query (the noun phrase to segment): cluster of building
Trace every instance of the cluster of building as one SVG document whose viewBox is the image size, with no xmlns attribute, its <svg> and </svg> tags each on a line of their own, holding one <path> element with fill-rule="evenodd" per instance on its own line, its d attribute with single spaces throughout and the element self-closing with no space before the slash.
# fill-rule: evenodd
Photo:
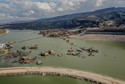
<svg viewBox="0 0 125 84">
<path fill-rule="evenodd" d="M 48 29 L 44 30 L 41 30 L 39 34 L 42 34 L 43 36 L 50 37 L 69 37 L 75 35 L 77 35 L 83 32 L 85 30 L 83 29 L 75 30 L 61 29 Z"/>
<path fill-rule="evenodd" d="M 5 49 L 9 49 L 13 47 L 12 45 L 6 44 L 0 44 L 0 50 Z"/>
<path fill-rule="evenodd" d="M 6 44 L 0 44 L 0 49 L 4 49 L 8 47 L 7 46 Z"/>
<path fill-rule="evenodd" d="M 0 56 L 8 56 L 9 55 L 9 51 L 8 53 L 9 49 L 10 49 L 14 46 L 7 44 L 0 44 Z"/>
<path fill-rule="evenodd" d="M 55 53 L 55 51 L 53 50 L 49 50 L 47 51 L 43 51 L 41 52 L 41 56 L 46 56 L 50 54 L 50 55 L 54 55 Z"/>
</svg>

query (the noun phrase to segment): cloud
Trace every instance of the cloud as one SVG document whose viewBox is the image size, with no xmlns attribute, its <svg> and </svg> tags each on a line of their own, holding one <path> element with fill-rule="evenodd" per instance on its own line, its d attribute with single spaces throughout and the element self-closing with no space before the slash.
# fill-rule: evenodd
<svg viewBox="0 0 125 84">
<path fill-rule="evenodd" d="M 102 4 L 104 0 L 97 0 L 96 6 L 98 7 L 103 5 Z"/>
<path fill-rule="evenodd" d="M 10 22 L 22 20 L 33 20 L 43 18 L 55 17 L 56 16 L 68 14 L 82 12 L 91 11 L 103 8 L 112 7 L 119 7 L 123 6 L 124 8 L 125 4 L 125 0 L 0 0 L 0 23 L 5 22 Z"/>
</svg>

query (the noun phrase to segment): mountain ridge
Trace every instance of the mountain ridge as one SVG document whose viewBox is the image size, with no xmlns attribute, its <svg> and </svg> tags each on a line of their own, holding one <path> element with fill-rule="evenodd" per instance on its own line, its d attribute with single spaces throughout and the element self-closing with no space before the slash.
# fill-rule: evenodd
<svg viewBox="0 0 125 84">
<path fill-rule="evenodd" d="M 3 25 L 4 28 L 21 29 L 39 29 L 52 28 L 50 29 L 55 28 L 78 28 L 93 27 L 99 27 L 102 22 L 104 26 L 104 22 L 106 24 L 105 20 L 106 21 L 112 21 L 117 24 L 113 26 L 119 27 L 124 25 L 125 25 L 125 16 L 124 18 L 125 14 L 125 7 L 110 7 L 112 8 L 107 8 L 94 11 L 88 12 L 79 13 L 66 15 L 62 16 L 52 17 L 54 18 L 49 18 L 41 19 L 29 22 L 24 23 L 20 23 L 10 24 Z"/>
</svg>

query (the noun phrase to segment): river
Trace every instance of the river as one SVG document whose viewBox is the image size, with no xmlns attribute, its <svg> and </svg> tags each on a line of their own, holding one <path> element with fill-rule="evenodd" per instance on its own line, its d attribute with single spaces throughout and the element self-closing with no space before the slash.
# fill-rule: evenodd
<svg viewBox="0 0 125 84">
<path fill-rule="evenodd" d="M 50 38 L 42 37 L 42 38 L 28 41 L 24 42 L 16 43 L 15 42 L 13 50 L 21 49 L 21 47 L 26 46 L 31 46 L 36 44 L 40 47 L 36 50 L 32 50 L 32 52 L 30 56 L 35 57 L 36 55 L 37 59 L 37 60 L 41 60 L 43 63 L 44 64 L 38 66 L 46 66 L 61 67 L 70 68 L 92 72 L 112 77 L 123 80 L 125 80 L 125 66 L 124 68 L 125 60 L 125 43 L 117 42 L 113 42 L 95 41 L 85 41 L 81 39 L 71 38 L 70 40 L 76 44 L 78 49 L 80 47 L 84 47 L 88 48 L 92 47 L 99 50 L 99 53 L 95 53 L 94 55 L 96 56 L 88 56 L 88 53 L 85 52 L 78 56 L 70 56 L 66 55 L 67 50 L 70 49 L 71 46 L 63 40 L 59 38 Z M 38 35 L 38 31 L 26 30 L 10 30 L 10 33 L 2 36 L 0 36 L 0 43 L 11 42 L 11 41 L 22 40 L 32 38 L 41 37 L 41 36 L 42 35 Z M 0 67 L 4 67 L 29 66 L 37 66 L 35 61 L 31 64 L 22 65 L 18 63 L 13 63 L 11 62 L 15 59 L 4 59 L 4 61 L 2 57 L 0 59 Z M 43 80 L 43 81 L 43 83 L 48 84 L 45 80 L 49 80 L 48 82 L 52 82 L 54 83 L 52 84 L 59 84 L 54 82 L 54 80 L 57 79 L 56 78 L 63 82 L 64 81 L 71 81 L 68 83 L 77 84 L 84 84 L 80 81 L 68 78 L 62 77 L 63 78 L 58 77 L 54 77 L 48 76 L 49 77 L 42 78 L 39 82 Z M 33 78 L 35 82 L 36 80 L 36 78 L 40 79 L 40 76 L 22 76 L 20 77 L 0 77 L 0 81 L 4 80 L 5 79 L 9 81 L 11 79 L 15 80 L 16 82 L 16 79 L 19 79 L 19 81 L 22 81 L 20 80 L 28 77 L 29 79 L 26 80 L 32 80 Z M 57 54 L 65 54 L 61 57 L 56 56 L 58 55 L 52 55 L 44 57 L 42 57 L 39 55 L 41 51 L 46 51 L 51 49 L 53 49 L 55 50 Z M 28 81 L 24 81 L 26 82 Z M 32 84 L 31 82 L 30 84 Z"/>
</svg>

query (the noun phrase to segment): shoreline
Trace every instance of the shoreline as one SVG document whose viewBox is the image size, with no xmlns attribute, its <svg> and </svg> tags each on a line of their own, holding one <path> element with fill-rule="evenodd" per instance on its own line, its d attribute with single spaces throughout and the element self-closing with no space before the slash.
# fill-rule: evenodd
<svg viewBox="0 0 125 84">
<path fill-rule="evenodd" d="M 79 38 L 85 40 L 90 40 L 93 41 L 91 40 L 96 41 L 104 41 L 117 42 L 125 42 L 125 35 L 112 35 L 98 34 L 87 34 L 80 36 L 76 36 L 76 38 Z"/>
<path fill-rule="evenodd" d="M 47 30 L 41 30 L 39 34 L 42 34 L 43 36 L 57 38 L 79 38 L 85 40 L 89 40 L 104 41 L 119 42 L 125 42 L 125 33 L 121 32 L 107 32 L 103 31 L 102 33 L 102 30 L 95 29 L 90 31 L 90 29 L 88 30 L 81 29 L 77 30 L 72 29 L 65 31 L 67 30 L 58 30 L 60 29 L 52 30 L 53 29 L 49 30 L 45 29 Z M 97 31 L 98 30 L 98 32 L 94 32 Z"/>
<path fill-rule="evenodd" d="M 5 30 L 5 33 L 0 34 L 0 36 L 3 35 L 7 34 L 11 31 L 7 30 Z"/>
<path fill-rule="evenodd" d="M 117 42 L 125 42 L 125 35 L 115 35 L 101 34 L 86 34 L 81 36 L 79 35 L 72 35 L 68 37 L 75 38 L 79 38 L 84 40 L 97 41 L 104 41 Z M 8 30 L 5 30 L 6 32 L 2 34 L 0 34 L 0 36 L 3 35 L 7 34 L 11 31 Z"/>
<path fill-rule="evenodd" d="M 88 81 L 92 83 L 99 84 L 125 84 L 125 82 L 121 80 L 115 79 L 111 77 L 101 75 L 94 73 L 83 71 L 71 69 L 63 68 L 46 67 L 12 67 L 10 68 L 0 68 L 0 74 L 1 78 L 3 76 L 13 76 L 28 75 L 40 75 L 45 76 L 49 75 L 56 76 L 68 77 L 76 79 Z"/>
</svg>

